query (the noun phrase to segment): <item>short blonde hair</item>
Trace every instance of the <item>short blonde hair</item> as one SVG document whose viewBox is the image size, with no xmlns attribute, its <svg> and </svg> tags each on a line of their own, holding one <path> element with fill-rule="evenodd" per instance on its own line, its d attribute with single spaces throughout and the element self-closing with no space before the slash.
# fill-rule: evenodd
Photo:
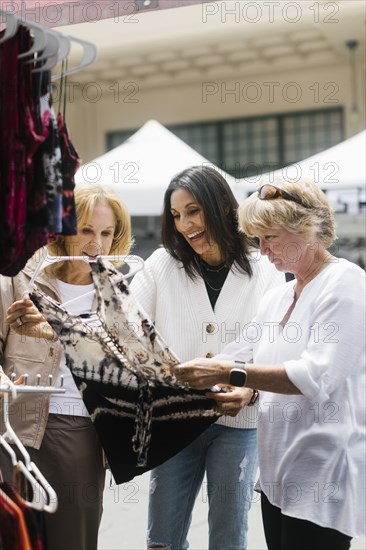
<svg viewBox="0 0 366 550">
<path fill-rule="evenodd" d="M 130 251 L 133 241 L 131 230 L 131 219 L 125 206 L 111 188 L 97 184 L 80 184 L 75 187 L 74 193 L 75 197 L 77 221 L 80 226 L 88 223 L 93 211 L 96 206 L 109 206 L 112 210 L 114 214 L 116 224 L 111 249 L 109 255 L 128 255 Z M 67 255 L 65 244 L 65 236 L 59 235 L 54 242 L 47 245 L 47 249 L 50 256 L 60 256 Z M 46 273 L 56 276 L 62 273 L 65 262 L 59 262 L 49 266 L 45 269 Z M 114 264 L 120 264 L 123 262 L 117 260 Z"/>
<path fill-rule="evenodd" d="M 264 200 L 259 198 L 258 193 L 254 193 L 244 201 L 238 210 L 238 217 L 241 230 L 249 236 L 255 236 L 265 233 L 268 229 L 278 226 L 285 227 L 288 231 L 306 238 L 314 238 L 327 250 L 337 239 L 334 213 L 325 194 L 314 181 L 304 178 L 295 182 L 280 178 L 272 178 L 272 182 L 263 178 L 259 184 L 258 189 L 263 185 L 268 184 L 273 185 L 289 193 L 300 200 L 307 208 L 298 204 L 294 201 L 283 199 Z"/>
</svg>

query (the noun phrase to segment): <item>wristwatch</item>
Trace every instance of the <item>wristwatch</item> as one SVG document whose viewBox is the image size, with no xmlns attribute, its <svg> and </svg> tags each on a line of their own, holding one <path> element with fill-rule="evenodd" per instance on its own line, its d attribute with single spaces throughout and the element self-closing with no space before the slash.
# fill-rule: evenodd
<svg viewBox="0 0 366 550">
<path fill-rule="evenodd" d="M 246 363 L 241 361 L 234 361 L 235 367 L 230 371 L 229 378 L 229 384 L 233 386 L 239 387 L 243 387 L 246 385 L 247 373 L 244 367 Z"/>
</svg>

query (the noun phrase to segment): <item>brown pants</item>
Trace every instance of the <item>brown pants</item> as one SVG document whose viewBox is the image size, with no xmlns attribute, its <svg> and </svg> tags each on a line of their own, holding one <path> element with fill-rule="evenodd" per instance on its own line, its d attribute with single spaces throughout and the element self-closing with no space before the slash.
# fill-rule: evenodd
<svg viewBox="0 0 366 550">
<path fill-rule="evenodd" d="M 50 415 L 40 450 L 27 447 L 32 459 L 55 490 L 58 498 L 58 510 L 52 514 L 45 512 L 44 516 L 48 550 L 96 550 L 99 526 L 102 514 L 102 501 L 105 477 L 105 471 L 103 464 L 102 450 L 90 418 L 61 415 Z M 7 478 L 6 472 L 3 467 L 3 476 Z"/>
</svg>

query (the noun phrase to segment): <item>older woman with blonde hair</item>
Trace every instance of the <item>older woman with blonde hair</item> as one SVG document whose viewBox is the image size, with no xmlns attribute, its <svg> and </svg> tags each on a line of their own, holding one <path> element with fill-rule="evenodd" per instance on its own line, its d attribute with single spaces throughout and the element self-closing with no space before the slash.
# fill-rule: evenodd
<svg viewBox="0 0 366 550">
<path fill-rule="evenodd" d="M 89 292 L 94 288 L 88 260 L 93 260 L 98 255 L 119 255 L 128 254 L 131 243 L 130 219 L 125 207 L 112 191 L 98 185 L 81 185 L 76 187 L 75 194 L 78 228 L 75 236 L 60 236 L 51 244 L 37 252 L 20 273 L 14 278 L 0 276 L 0 317 L 2 321 L 0 329 L 0 363 L 3 368 L 2 382 L 14 372 L 20 381 L 23 374 L 28 373 L 30 384 L 35 384 L 37 375 L 41 374 L 41 384 L 48 384 L 49 375 L 57 385 L 63 375 L 66 393 L 53 395 L 35 394 L 20 394 L 8 411 L 12 425 L 34 461 L 39 467 L 58 495 L 59 506 L 56 513 L 45 515 L 47 549 L 54 550 L 76 549 L 81 550 L 95 550 L 102 511 L 102 499 L 105 475 L 101 446 L 81 396 L 66 365 L 63 349 L 55 334 L 31 301 L 23 298 L 23 293 L 29 289 L 29 284 L 38 264 L 47 254 L 53 256 L 84 256 L 85 260 L 62 261 L 48 266 L 40 272 L 35 282 L 40 289 L 59 302 L 74 300 L 68 307 L 69 312 L 79 314 L 96 310 L 95 297 Z M 1 457 L 1 467 L 5 479 L 11 480 L 11 474 L 8 470 L 4 453 Z"/>
<path fill-rule="evenodd" d="M 261 251 L 279 270 L 293 273 L 296 279 L 269 291 L 262 300 L 257 314 L 241 342 L 232 342 L 214 359 L 195 359 L 175 369 L 179 379 L 197 389 L 209 388 L 218 382 L 260 389 L 260 409 L 258 433 L 261 502 L 265 534 L 269 550 L 325 550 L 344 550 L 350 548 L 351 537 L 365 534 L 365 468 L 365 272 L 347 260 L 334 257 L 328 250 L 336 238 L 334 215 L 325 195 L 314 182 L 303 180 L 296 182 L 282 180 L 277 182 L 265 182 L 239 209 L 240 228 L 249 235 L 258 237 Z"/>
</svg>

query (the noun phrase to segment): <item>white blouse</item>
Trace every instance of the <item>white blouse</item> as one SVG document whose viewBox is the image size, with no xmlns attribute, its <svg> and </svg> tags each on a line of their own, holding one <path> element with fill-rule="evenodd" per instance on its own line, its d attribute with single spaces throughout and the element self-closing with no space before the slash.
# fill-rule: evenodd
<svg viewBox="0 0 366 550">
<path fill-rule="evenodd" d="M 286 325 L 282 328 L 279 324 L 293 301 L 294 281 L 268 292 L 262 301 L 257 315 L 242 342 L 229 344 L 218 357 L 251 360 L 258 364 L 283 364 L 290 379 L 303 395 L 285 395 L 260 391 L 258 442 L 261 488 L 272 504 L 280 508 L 285 515 L 308 520 L 321 526 L 335 529 L 351 537 L 365 535 L 365 395 L 365 271 L 344 259 L 337 259 L 327 267 L 304 288 Z"/>
<path fill-rule="evenodd" d="M 49 413 L 56 414 L 87 417 L 89 414 L 83 402 L 82 396 L 77 387 L 72 376 L 70 369 L 67 367 L 64 350 L 62 349 L 59 367 L 55 386 L 60 388 L 61 382 L 61 377 L 63 377 L 63 387 L 66 391 L 62 394 L 51 394 L 49 408 Z M 91 294 L 84 296 L 83 295 L 94 290 L 95 288 L 93 283 L 86 285 L 69 284 L 60 280 L 56 281 L 61 303 L 71 300 L 76 300 L 67 306 L 69 312 L 75 314 L 90 312 L 95 295 Z"/>
</svg>

